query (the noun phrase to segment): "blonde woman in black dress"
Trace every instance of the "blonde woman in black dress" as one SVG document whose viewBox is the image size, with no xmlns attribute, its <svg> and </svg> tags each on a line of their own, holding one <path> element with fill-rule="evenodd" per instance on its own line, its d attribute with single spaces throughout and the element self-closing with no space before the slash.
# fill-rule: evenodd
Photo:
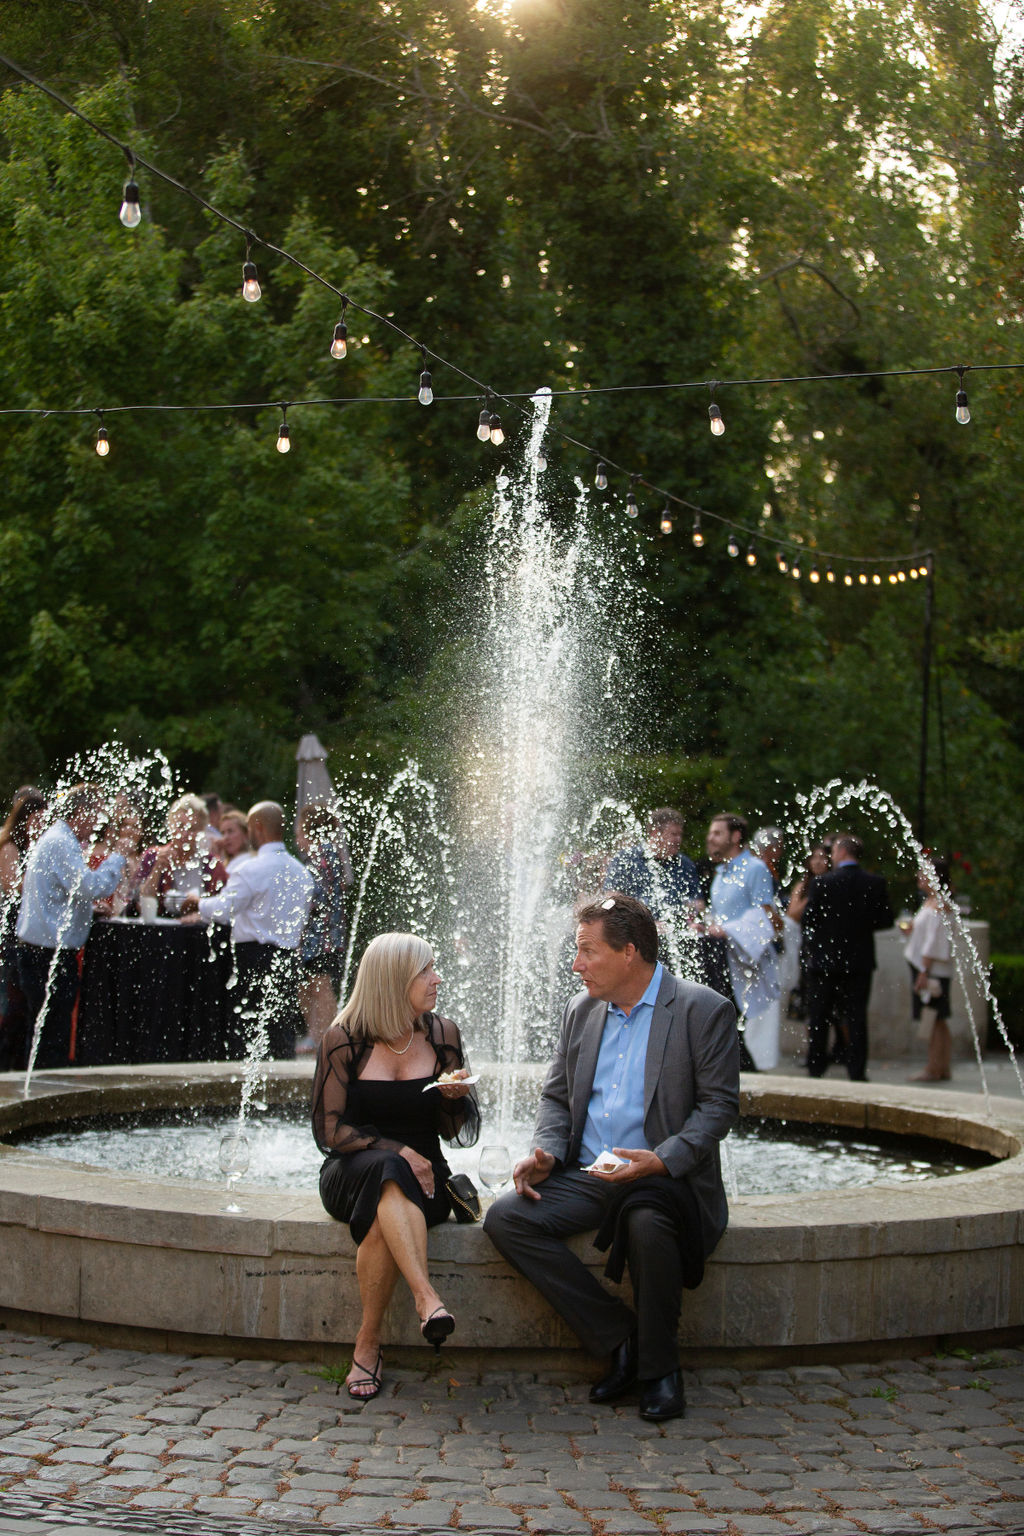
<svg viewBox="0 0 1024 1536">
<path fill-rule="evenodd" d="M 358 1247 L 356 1267 L 363 1313 L 346 1382 L 350 1396 L 360 1401 L 375 1397 L 381 1388 L 383 1317 L 400 1274 L 410 1287 L 424 1340 L 438 1349 L 456 1326 L 427 1272 L 427 1228 L 447 1220 L 451 1206 L 445 1183 L 450 1171 L 439 1146 L 442 1137 L 451 1144 L 472 1145 L 479 1132 L 479 1112 L 474 1092 L 462 1079 L 470 1075 L 456 1024 L 434 1012 L 439 982 L 430 945 L 410 933 L 386 933 L 373 938 L 362 957 L 350 998 L 319 1044 L 311 1111 L 314 1137 L 326 1158 L 320 1174 L 320 1193 L 326 1211 L 347 1224 Z"/>
</svg>

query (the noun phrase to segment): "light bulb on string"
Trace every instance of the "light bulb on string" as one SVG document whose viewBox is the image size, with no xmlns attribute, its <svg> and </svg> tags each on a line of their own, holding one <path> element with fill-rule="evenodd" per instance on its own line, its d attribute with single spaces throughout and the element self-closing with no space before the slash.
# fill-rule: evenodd
<svg viewBox="0 0 1024 1536">
<path fill-rule="evenodd" d="M 747 566 L 751 568 L 755 567 L 758 562 L 758 558 L 754 542 L 752 540 L 748 547 L 745 558 Z"/>
<path fill-rule="evenodd" d="M 877 572 L 872 573 L 872 584 L 878 586 L 882 584 L 882 576 Z"/>
<path fill-rule="evenodd" d="M 505 435 L 501 425 L 500 416 L 496 413 L 491 413 L 489 424 L 490 430 L 490 442 L 496 446 L 500 446 L 505 441 Z"/>
<path fill-rule="evenodd" d="M 717 437 L 724 435 L 725 430 L 725 426 L 719 406 L 713 401 L 709 407 L 710 431 Z"/>
<path fill-rule="evenodd" d="M 902 568 L 896 571 L 897 582 L 901 583 L 905 583 L 906 579 L 906 573 Z"/>
<path fill-rule="evenodd" d="M 858 572 L 858 582 L 862 585 L 867 585 L 869 580 L 868 575 L 863 571 Z"/>
<path fill-rule="evenodd" d="M 539 445 L 535 460 L 535 465 L 538 472 L 542 473 L 548 468 L 548 460 L 543 443 Z"/>
<path fill-rule="evenodd" d="M 739 556 L 740 551 L 740 547 L 735 534 L 731 530 L 727 546 L 727 551 L 730 557 L 735 558 Z"/>
<path fill-rule="evenodd" d="M 287 454 L 291 450 L 290 431 L 286 417 L 287 406 L 281 403 L 282 419 L 279 428 L 276 445 L 277 451 L 282 454 Z"/>
<path fill-rule="evenodd" d="M 919 575 L 926 578 L 929 574 L 929 568 L 927 563 L 922 563 L 919 567 Z"/>
<path fill-rule="evenodd" d="M 597 466 L 595 477 L 595 487 L 599 490 L 605 490 L 608 486 L 608 476 L 607 467 L 603 462 L 599 462 Z"/>
<path fill-rule="evenodd" d="M 488 407 L 480 411 L 476 435 L 477 439 L 482 442 L 489 442 L 491 437 L 491 413 Z"/>
<path fill-rule="evenodd" d="M 816 565 L 812 565 L 808 577 L 811 584 L 816 585 L 820 583 L 820 573 Z"/>
<path fill-rule="evenodd" d="M 835 572 L 831 564 L 829 564 L 826 570 L 825 579 L 828 584 L 834 584 L 836 580 Z"/>
<path fill-rule="evenodd" d="M 107 429 L 103 423 L 102 413 L 99 413 L 100 417 L 100 423 L 98 427 L 95 445 L 95 452 L 99 457 L 104 458 L 108 456 L 110 451 L 110 446 Z"/>
<path fill-rule="evenodd" d="M 638 506 L 635 491 L 631 487 L 626 496 L 626 504 L 625 511 L 628 518 L 635 519 L 638 517 Z"/>
<path fill-rule="evenodd" d="M 673 529 L 673 521 L 671 511 L 667 502 L 662 511 L 660 521 L 660 530 L 663 535 L 668 535 L 672 533 Z"/>
<path fill-rule="evenodd" d="M 261 289 L 258 279 L 258 271 L 256 266 L 250 258 L 249 250 L 247 247 L 247 255 L 243 267 L 243 274 L 242 295 L 244 300 L 250 303 L 258 302 L 261 297 Z"/>
<path fill-rule="evenodd" d="M 919 572 L 916 566 L 910 568 L 909 573 L 910 579 L 917 581 L 919 574 Z"/>
<path fill-rule="evenodd" d="M 348 328 L 343 318 L 335 326 L 329 354 L 334 358 L 340 360 L 347 356 L 348 344 Z"/>
<path fill-rule="evenodd" d="M 787 574 L 789 568 L 787 560 L 783 552 L 781 550 L 776 553 L 776 562 L 779 572 L 784 575 Z"/>
<path fill-rule="evenodd" d="M 705 538 L 702 529 L 700 515 L 696 514 L 693 522 L 691 536 L 692 544 L 697 548 L 702 548 L 705 542 Z"/>
<path fill-rule="evenodd" d="M 898 583 L 898 577 L 895 571 L 889 573 L 889 577 L 888 577 L 890 584 L 895 585 Z"/>
<path fill-rule="evenodd" d="M 793 579 L 798 580 L 801 578 L 801 569 L 798 556 L 794 558 L 791 569 L 791 574 Z"/>
<path fill-rule="evenodd" d="M 852 586 L 854 583 L 854 577 L 848 570 L 843 577 L 843 584 L 848 587 Z"/>
<path fill-rule="evenodd" d="M 421 405 L 428 406 L 433 402 L 434 397 L 432 387 L 432 381 L 430 372 L 424 368 L 420 375 L 418 395 L 418 401 Z"/>
<path fill-rule="evenodd" d="M 959 381 L 959 385 L 956 397 L 955 419 L 960 424 L 969 424 L 971 420 L 971 415 L 968 403 L 968 398 L 963 386 L 963 378 L 965 370 L 965 365 L 959 365 L 957 369 Z"/>
<path fill-rule="evenodd" d="M 134 168 L 123 186 L 123 198 L 119 213 L 119 220 L 126 229 L 135 229 L 141 222 L 142 216 L 139 197 L 139 188 L 134 178 Z"/>
</svg>

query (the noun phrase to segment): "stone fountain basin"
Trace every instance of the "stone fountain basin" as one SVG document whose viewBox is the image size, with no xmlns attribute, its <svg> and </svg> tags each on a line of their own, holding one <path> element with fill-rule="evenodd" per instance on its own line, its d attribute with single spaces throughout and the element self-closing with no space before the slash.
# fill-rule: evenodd
<svg viewBox="0 0 1024 1536">
<path fill-rule="evenodd" d="M 730 1223 L 698 1291 L 685 1293 L 680 1338 L 689 1358 L 819 1351 L 824 1347 L 929 1345 L 937 1340 L 1006 1340 L 1024 1327 L 1024 1103 L 992 1098 L 989 1117 L 981 1095 L 753 1075 L 743 1080 L 742 1113 L 801 1123 L 926 1137 L 989 1153 L 998 1164 L 912 1185 L 733 1199 Z M 323 1358 L 346 1352 L 360 1316 L 353 1245 L 346 1230 L 324 1214 L 315 1188 L 301 1194 L 242 1188 L 243 1215 L 225 1214 L 223 1182 L 159 1181 L 101 1171 L 0 1144 L 0 1324 L 46 1333 L 173 1350 Z M 499 1258 L 479 1227 L 449 1224 L 430 1233 L 431 1270 L 439 1290 L 456 1315 L 458 1348 L 535 1352 L 572 1349 L 576 1339 L 534 1291 Z M 20 1076 L 0 1073 L 0 1136 L 34 1125 L 109 1113 L 237 1103 L 241 1075 L 234 1063 L 38 1073 L 25 1100 Z M 299 1062 L 272 1064 L 264 1097 L 277 1104 L 308 1099 L 311 1066 Z M 395 1347 L 420 1344 L 409 1294 L 401 1286 L 389 1314 L 386 1342 Z M 599 1273 L 603 1260 L 582 1237 L 577 1247 Z"/>
</svg>

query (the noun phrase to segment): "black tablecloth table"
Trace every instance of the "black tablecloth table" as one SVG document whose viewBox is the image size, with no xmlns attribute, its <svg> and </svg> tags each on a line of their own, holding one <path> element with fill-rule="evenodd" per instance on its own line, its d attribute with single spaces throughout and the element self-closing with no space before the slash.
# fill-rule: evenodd
<svg viewBox="0 0 1024 1536">
<path fill-rule="evenodd" d="M 85 949 L 79 1003 L 75 1058 L 77 1065 L 116 1065 L 225 1059 L 231 991 L 232 956 L 227 928 L 199 924 L 126 922 L 96 919 Z"/>
</svg>

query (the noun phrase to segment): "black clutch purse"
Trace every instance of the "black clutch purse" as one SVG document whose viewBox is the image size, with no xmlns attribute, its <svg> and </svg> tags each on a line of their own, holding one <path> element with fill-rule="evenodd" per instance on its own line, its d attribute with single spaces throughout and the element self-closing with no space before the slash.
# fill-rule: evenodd
<svg viewBox="0 0 1024 1536">
<path fill-rule="evenodd" d="M 446 1188 L 451 1201 L 456 1220 L 460 1224 L 471 1224 L 480 1220 L 481 1210 L 478 1191 L 468 1175 L 461 1173 L 448 1177 Z"/>
</svg>

